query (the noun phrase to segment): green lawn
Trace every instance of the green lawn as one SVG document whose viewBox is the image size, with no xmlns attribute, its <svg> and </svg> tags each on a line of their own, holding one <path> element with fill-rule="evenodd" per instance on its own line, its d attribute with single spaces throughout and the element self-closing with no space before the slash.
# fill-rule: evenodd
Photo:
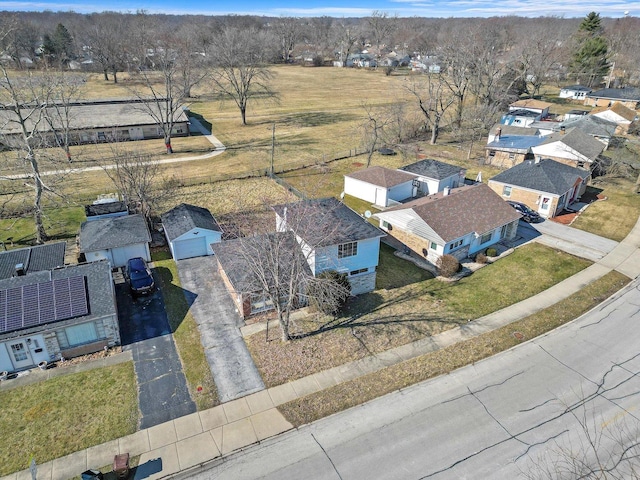
<svg viewBox="0 0 640 480">
<path fill-rule="evenodd" d="M 22 387 L 0 392 L 0 430 L 2 437 L 0 444 L 0 476 L 27 468 L 32 457 L 38 464 L 136 432 L 138 417 L 137 391 L 132 361 L 123 364 L 62 376 Z"/>
<path fill-rule="evenodd" d="M 83 207 L 77 206 L 70 207 L 50 208 L 45 209 L 44 214 L 44 224 L 47 233 L 52 240 L 56 240 L 72 238 L 79 233 L 80 224 L 86 219 Z M 35 230 L 34 221 L 32 216 L 28 216 L 23 218 L 11 219 L 0 219 L 0 242 L 4 242 L 8 247 L 32 245 L 35 241 Z"/>
</svg>

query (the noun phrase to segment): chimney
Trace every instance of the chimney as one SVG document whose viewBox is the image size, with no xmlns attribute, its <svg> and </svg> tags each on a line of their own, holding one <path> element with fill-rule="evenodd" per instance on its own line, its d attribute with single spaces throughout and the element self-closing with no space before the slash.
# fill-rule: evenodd
<svg viewBox="0 0 640 480">
<path fill-rule="evenodd" d="M 450 192 L 450 186 L 449 188 L 448 186 L 443 189 L 443 196 L 448 196 Z"/>
<path fill-rule="evenodd" d="M 563 136 L 565 133 L 565 131 L 566 129 L 564 125 L 560 127 L 560 131 Z"/>
<path fill-rule="evenodd" d="M 501 127 L 498 127 L 496 131 L 495 140 L 495 141 L 499 141 L 501 137 L 501 133 L 502 133 Z"/>
<path fill-rule="evenodd" d="M 14 277 L 23 276 L 26 274 L 23 262 L 18 264 L 16 264 L 15 266 Z"/>
</svg>

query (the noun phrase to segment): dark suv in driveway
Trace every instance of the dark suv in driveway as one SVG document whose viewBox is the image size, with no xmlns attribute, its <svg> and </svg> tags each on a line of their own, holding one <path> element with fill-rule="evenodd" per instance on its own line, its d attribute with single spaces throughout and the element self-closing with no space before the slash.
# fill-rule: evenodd
<svg viewBox="0 0 640 480">
<path fill-rule="evenodd" d="M 139 257 L 135 257 L 128 260 L 125 272 L 125 276 L 129 284 L 131 292 L 135 295 L 140 294 L 147 294 L 153 291 L 154 285 L 154 281 L 151 272 L 143 258 Z"/>
<path fill-rule="evenodd" d="M 522 215 L 522 219 L 526 222 L 531 223 L 535 223 L 541 221 L 542 217 L 536 212 L 523 203 L 508 200 L 507 202 L 517 211 Z"/>
</svg>

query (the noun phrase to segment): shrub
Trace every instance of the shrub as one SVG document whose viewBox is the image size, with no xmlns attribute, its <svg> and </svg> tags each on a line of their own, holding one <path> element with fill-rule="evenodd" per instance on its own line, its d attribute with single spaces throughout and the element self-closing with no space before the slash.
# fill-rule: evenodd
<svg viewBox="0 0 640 480">
<path fill-rule="evenodd" d="M 309 299 L 309 306 L 311 310 L 321 312 L 325 314 L 335 314 L 341 310 L 351 293 L 351 287 L 346 274 L 331 270 L 320 273 L 317 277 L 310 280 L 307 291 Z"/>
<path fill-rule="evenodd" d="M 458 260 L 454 256 L 450 255 L 444 255 L 439 258 L 437 262 L 437 266 L 441 275 L 445 277 L 451 277 L 455 275 L 460 269 L 460 264 Z"/>
<path fill-rule="evenodd" d="M 495 248 L 491 247 L 486 250 L 486 256 L 490 257 L 494 257 L 497 256 L 497 251 Z"/>
<path fill-rule="evenodd" d="M 485 254 L 481 252 L 476 255 L 475 260 L 476 263 L 484 264 L 487 263 L 487 255 L 485 255 Z"/>
<path fill-rule="evenodd" d="M 319 67 L 323 66 L 324 60 L 324 59 L 322 56 L 318 55 L 315 56 L 314 56 L 312 60 L 313 66 L 318 67 Z"/>
</svg>

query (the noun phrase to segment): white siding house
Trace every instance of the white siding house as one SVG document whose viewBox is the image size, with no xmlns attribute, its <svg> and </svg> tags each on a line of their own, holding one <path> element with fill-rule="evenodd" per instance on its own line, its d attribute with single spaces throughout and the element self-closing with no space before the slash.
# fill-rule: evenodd
<svg viewBox="0 0 640 480">
<path fill-rule="evenodd" d="M 593 90 L 585 86 L 577 85 L 562 87 L 559 93 L 559 98 L 566 98 L 576 100 L 584 100 L 588 94 Z"/>
<path fill-rule="evenodd" d="M 446 188 L 455 188 L 465 183 L 466 169 L 439 161 L 432 159 L 424 159 L 417 162 L 402 167 L 398 170 L 406 172 L 417 176 L 418 195 L 430 195 L 442 191 Z"/>
<path fill-rule="evenodd" d="M 376 166 L 346 175 L 344 181 L 344 193 L 366 201 L 379 206 L 385 207 L 408 198 L 415 196 L 416 192 L 413 182 L 416 176 L 408 173 Z"/>
<path fill-rule="evenodd" d="M 183 203 L 172 209 L 161 216 L 164 230 L 173 258 L 177 260 L 214 254 L 210 244 L 221 242 L 222 231 L 212 214 L 207 209 Z"/>
</svg>

